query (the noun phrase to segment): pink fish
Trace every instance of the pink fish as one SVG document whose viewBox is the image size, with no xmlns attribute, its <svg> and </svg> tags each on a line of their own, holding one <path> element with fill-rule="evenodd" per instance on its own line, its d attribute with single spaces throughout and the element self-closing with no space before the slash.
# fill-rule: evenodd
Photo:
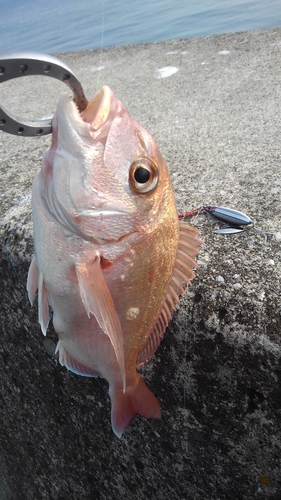
<svg viewBox="0 0 281 500">
<path fill-rule="evenodd" d="M 34 256 L 30 266 L 27 285 L 29 297 L 32 305 L 38 289 L 38 314 L 42 331 L 45 335 L 49 321 L 49 305 L 53 312 L 53 323 L 59 339 L 57 347 L 60 363 L 76 374 L 103 377 L 108 381 L 112 407 L 111 418 L 113 431 L 120 437 L 136 414 L 153 418 L 161 418 L 159 403 L 135 368 L 150 359 L 160 343 L 174 308 L 183 292 L 183 285 L 193 277 L 194 258 L 198 251 L 198 232 L 178 219 L 172 187 L 167 167 L 152 136 L 131 118 L 127 110 L 108 87 L 103 87 L 90 101 L 85 111 L 80 114 L 73 100 L 66 93 L 61 96 L 53 122 L 52 144 L 45 156 L 41 171 L 34 177 L 32 198 L 34 229 Z"/>
</svg>

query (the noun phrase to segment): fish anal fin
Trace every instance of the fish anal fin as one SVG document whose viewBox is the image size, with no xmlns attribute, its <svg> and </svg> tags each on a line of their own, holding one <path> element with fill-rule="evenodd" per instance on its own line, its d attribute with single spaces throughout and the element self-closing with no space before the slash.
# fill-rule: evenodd
<svg viewBox="0 0 281 500">
<path fill-rule="evenodd" d="M 112 428 L 117 437 L 121 437 L 122 433 L 126 430 L 130 423 L 137 414 L 147 418 L 152 418 L 161 419 L 161 410 L 157 400 L 146 384 L 143 378 L 139 375 L 136 384 L 127 388 L 125 393 L 119 390 L 118 391 L 110 388 L 109 392 L 112 403 L 111 418 Z"/>
<path fill-rule="evenodd" d="M 56 348 L 56 353 L 59 352 L 59 361 L 61 365 L 66 367 L 69 370 L 74 373 L 78 375 L 90 377 L 98 377 L 99 375 L 95 370 L 91 368 L 84 365 L 71 356 L 64 347 L 60 340 L 59 341 Z"/>
<path fill-rule="evenodd" d="M 160 343 L 167 327 L 173 310 L 179 301 L 179 297 L 184 291 L 183 286 L 188 283 L 195 276 L 191 268 L 196 266 L 195 258 L 199 251 L 198 247 L 203 243 L 198 237 L 199 232 L 195 229 L 189 226 L 185 222 L 180 222 L 180 229 L 178 249 L 175 261 L 175 264 L 172 275 L 160 313 L 157 321 L 138 356 L 137 361 L 137 366 L 141 366 L 150 360 Z"/>
<path fill-rule="evenodd" d="M 123 385 L 123 391 L 125 391 L 126 383 L 123 344 L 123 335 L 120 322 L 111 294 L 105 281 L 100 263 L 100 257 L 97 255 L 95 259 L 91 262 L 84 263 L 84 262 L 76 264 L 76 271 L 78 279 L 81 299 L 84 305 L 87 315 L 93 314 L 102 330 L 109 338 L 113 347 L 120 368 Z"/>
<path fill-rule="evenodd" d="M 28 273 L 27 284 L 26 288 L 27 288 L 29 300 L 32 306 L 34 303 L 38 287 L 39 275 L 39 271 L 36 263 L 35 256 L 33 256 L 29 269 Z"/>
</svg>

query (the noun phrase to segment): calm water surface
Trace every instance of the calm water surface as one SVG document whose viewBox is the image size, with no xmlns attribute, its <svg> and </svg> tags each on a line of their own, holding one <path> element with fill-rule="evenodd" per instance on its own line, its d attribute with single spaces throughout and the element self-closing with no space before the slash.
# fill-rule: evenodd
<svg viewBox="0 0 281 500">
<path fill-rule="evenodd" d="M 33 50 L 50 53 L 95 48 L 117 45 L 131 44 L 222 33 L 274 27 L 281 26 L 281 0 L 175 0 L 144 0 L 137 2 L 125 0 L 0 0 L 0 50 Z"/>
</svg>

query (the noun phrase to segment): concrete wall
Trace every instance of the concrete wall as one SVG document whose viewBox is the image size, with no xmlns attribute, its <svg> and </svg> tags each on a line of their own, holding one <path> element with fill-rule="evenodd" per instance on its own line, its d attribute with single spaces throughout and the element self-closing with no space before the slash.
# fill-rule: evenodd
<svg viewBox="0 0 281 500">
<path fill-rule="evenodd" d="M 56 336 L 51 327 L 45 340 L 39 329 L 36 308 L 30 308 L 25 289 L 16 277 L 3 249 L 8 236 L 9 254 L 21 279 L 25 281 L 33 249 L 32 218 L 22 219 L 30 209 L 30 192 L 33 176 L 40 166 L 51 137 L 27 139 L 1 134 L 1 205 L 0 226 L 1 235 L 0 390 L 1 417 L 0 434 L 0 499 L 171 499 L 244 500 L 281 498 L 281 438 L 280 257 L 281 177 L 280 173 L 281 29 L 104 49 L 101 61 L 99 51 L 68 53 L 60 56 L 77 74 L 89 97 L 99 85 L 108 84 L 127 106 L 133 117 L 154 135 L 170 168 L 179 212 L 202 205 L 215 204 L 232 207 L 247 213 L 258 227 L 271 233 L 266 237 L 253 229 L 238 235 L 220 236 L 213 233 L 218 224 L 203 213 L 190 222 L 199 229 L 205 244 L 201 251 L 196 278 L 181 303 L 154 358 L 143 371 L 147 382 L 160 401 L 163 415 L 162 421 L 134 420 L 120 441 L 114 436 L 110 425 L 110 406 L 106 382 L 76 376 L 60 366 L 54 355 Z M 54 112 L 58 96 L 64 86 L 47 79 L 27 78 L 1 85 L 1 103 L 32 118 Z M 169 77 L 165 67 L 177 68 Z"/>
</svg>

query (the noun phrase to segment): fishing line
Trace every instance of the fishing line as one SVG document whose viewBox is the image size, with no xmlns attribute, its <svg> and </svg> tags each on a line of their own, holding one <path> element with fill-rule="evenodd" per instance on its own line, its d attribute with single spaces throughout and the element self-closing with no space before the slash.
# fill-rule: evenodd
<svg viewBox="0 0 281 500">
<path fill-rule="evenodd" d="M 100 57 L 98 70 L 97 83 L 97 90 L 99 89 L 100 83 L 100 73 L 102 65 L 103 57 L 104 36 L 105 15 L 105 0 L 101 0 L 102 2 L 102 25 L 101 38 Z"/>
<path fill-rule="evenodd" d="M 148 419 L 145 420 L 145 421 L 148 426 L 149 426 L 151 430 L 155 435 L 158 439 L 159 438 L 161 437 L 159 433 L 154 429 L 152 425 Z M 165 426 L 164 427 L 165 429 Z"/>
<path fill-rule="evenodd" d="M 102 384 L 98 379 L 98 377 L 94 377 L 95 380 L 98 384 L 109 400 L 110 400 L 110 396 L 108 391 L 104 388 Z"/>
</svg>

